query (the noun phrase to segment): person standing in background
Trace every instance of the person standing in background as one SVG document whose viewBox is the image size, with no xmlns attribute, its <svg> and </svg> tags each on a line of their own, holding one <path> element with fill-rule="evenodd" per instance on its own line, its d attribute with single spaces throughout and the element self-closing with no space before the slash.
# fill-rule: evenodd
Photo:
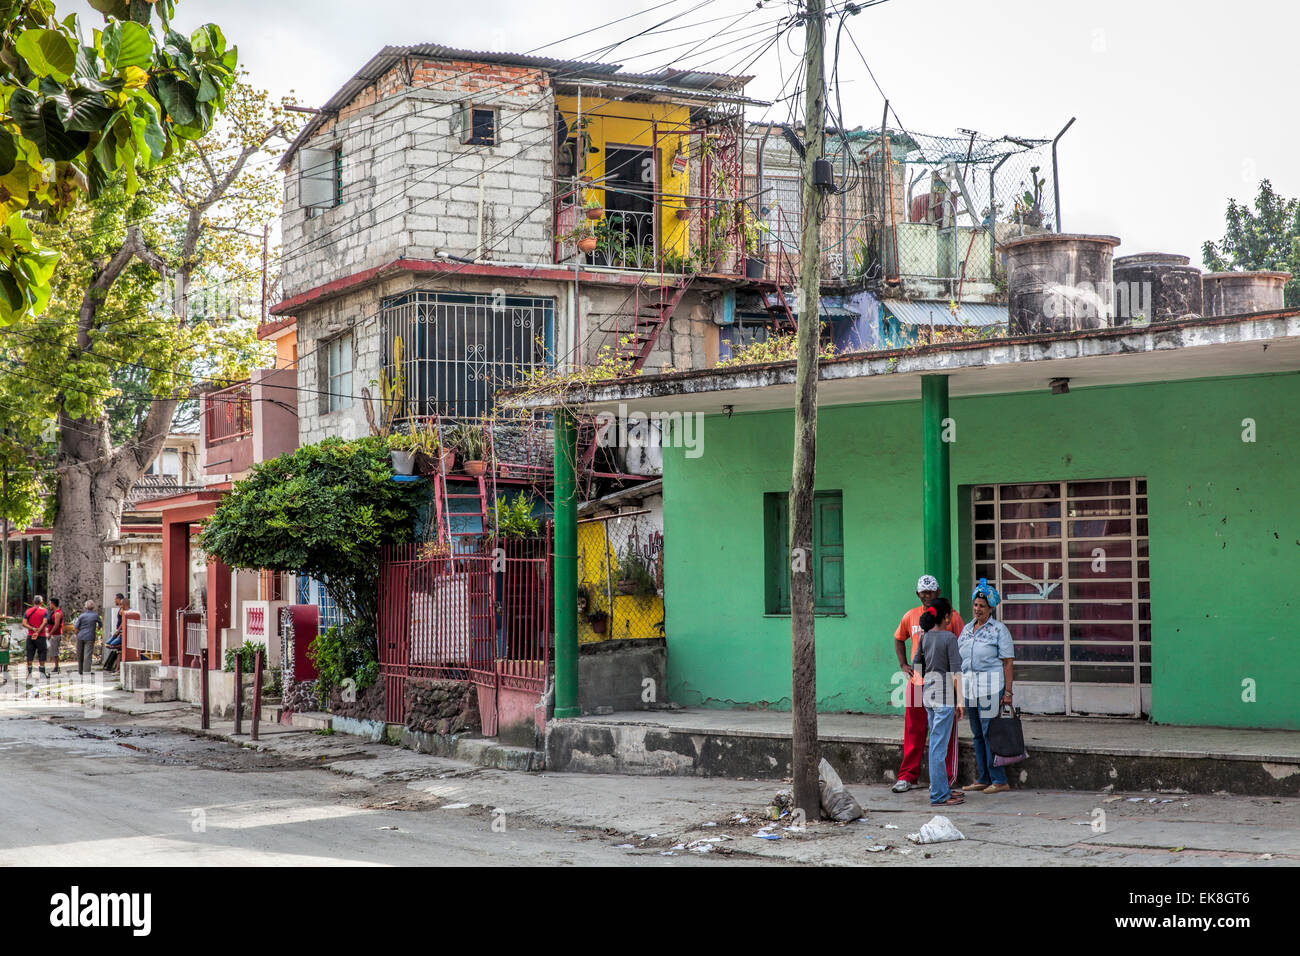
<svg viewBox="0 0 1300 956">
<path fill-rule="evenodd" d="M 52 664 L 51 672 L 55 674 L 60 673 L 59 658 L 60 644 L 65 622 L 64 614 L 58 599 L 50 598 L 50 606 L 48 628 L 46 662 Z"/>
<path fill-rule="evenodd" d="M 917 650 L 922 632 L 920 621 L 922 614 L 941 596 L 939 582 L 931 574 L 923 574 L 917 581 L 917 596 L 922 604 L 910 610 L 903 617 L 895 633 L 895 648 L 900 670 L 907 676 L 908 682 L 905 693 L 903 757 L 898 772 L 898 778 L 891 790 L 896 793 L 905 792 L 916 786 L 923 756 L 927 749 L 928 725 L 927 711 L 922 698 L 922 680 L 910 663 Z M 950 786 L 955 784 L 957 769 L 957 733 L 951 735 L 946 767 Z M 955 636 L 961 632 L 964 624 L 959 614 L 954 610 L 946 627 Z M 907 639 L 912 639 L 911 654 L 907 654 Z"/>
<path fill-rule="evenodd" d="M 43 596 L 34 595 L 34 604 L 24 613 L 24 624 L 27 633 L 26 650 L 27 676 L 31 677 L 33 659 L 37 660 L 41 677 L 48 676 L 45 669 L 46 645 L 46 636 L 48 627 L 47 614 Z"/>
<path fill-rule="evenodd" d="M 75 619 L 74 626 L 76 638 L 77 661 L 79 674 L 88 674 L 93 672 L 93 648 L 96 637 L 96 633 L 102 622 L 92 601 L 86 600 L 82 614 Z"/>
</svg>

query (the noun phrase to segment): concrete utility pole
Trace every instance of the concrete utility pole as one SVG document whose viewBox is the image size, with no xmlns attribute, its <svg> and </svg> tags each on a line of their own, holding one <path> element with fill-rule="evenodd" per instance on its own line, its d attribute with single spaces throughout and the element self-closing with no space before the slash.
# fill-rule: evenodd
<svg viewBox="0 0 1300 956">
<path fill-rule="evenodd" d="M 802 224 L 797 339 L 797 374 L 792 481 L 789 500 L 792 639 L 792 715 L 793 801 L 810 821 L 820 816 L 818 776 L 819 751 L 817 726 L 814 594 L 814 570 L 812 536 L 815 478 L 819 333 L 821 195 L 814 182 L 814 167 L 824 154 L 825 100 L 824 77 L 824 0 L 807 0 L 805 19 L 806 100 L 805 105 L 806 146 L 802 178 Z"/>
</svg>

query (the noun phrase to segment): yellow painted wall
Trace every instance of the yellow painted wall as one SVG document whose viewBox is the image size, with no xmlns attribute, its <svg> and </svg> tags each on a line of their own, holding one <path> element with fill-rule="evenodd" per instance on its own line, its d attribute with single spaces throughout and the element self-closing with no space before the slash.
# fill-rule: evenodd
<svg viewBox="0 0 1300 956">
<path fill-rule="evenodd" d="M 582 96 L 581 112 L 591 144 L 600 152 L 579 152 L 579 173 L 600 180 L 604 175 L 605 145 L 658 148 L 658 191 L 657 230 L 661 251 L 674 250 L 685 256 L 688 252 L 688 220 L 679 220 L 673 210 L 684 207 L 690 178 L 689 107 L 659 103 L 637 103 L 606 100 Z M 557 106 L 572 132 L 578 121 L 578 96 L 556 96 Z M 688 154 L 687 168 L 679 174 L 672 169 L 672 160 L 680 149 Z M 592 199 L 604 206 L 604 190 L 594 186 L 584 191 L 583 201 Z"/>
<path fill-rule="evenodd" d="M 660 637 L 659 629 L 654 625 L 664 620 L 664 600 L 656 594 L 644 595 L 622 595 L 617 590 L 618 572 L 617 555 L 607 546 L 603 521 L 585 521 L 578 525 L 578 581 L 591 598 L 588 610 L 598 608 L 608 613 L 605 634 L 595 633 L 585 613 L 578 614 L 578 643 L 590 643 L 613 639 L 631 639 Z M 606 557 L 612 585 L 606 587 Z M 612 610 L 609 604 L 612 591 Z"/>
<path fill-rule="evenodd" d="M 276 350 L 276 368 L 279 369 L 292 367 L 296 365 L 297 359 L 296 334 L 289 334 L 275 340 Z"/>
</svg>

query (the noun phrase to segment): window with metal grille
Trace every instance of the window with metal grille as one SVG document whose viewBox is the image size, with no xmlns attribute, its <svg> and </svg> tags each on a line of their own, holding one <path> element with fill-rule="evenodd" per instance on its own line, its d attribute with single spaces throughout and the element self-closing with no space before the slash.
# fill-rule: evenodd
<svg viewBox="0 0 1300 956">
<path fill-rule="evenodd" d="M 769 228 L 766 243 L 771 246 L 778 246 L 789 252 L 797 253 L 799 248 L 801 225 L 801 182 L 799 178 L 764 175 L 763 183 L 767 190 L 762 197 L 762 205 L 768 208 L 767 223 Z"/>
<path fill-rule="evenodd" d="M 842 491 L 817 491 L 814 496 L 812 551 L 807 560 L 814 575 L 814 612 L 822 614 L 843 614 L 845 610 L 843 521 L 842 516 Z M 790 614 L 790 574 L 792 563 L 789 546 L 789 528 L 788 493 L 781 492 L 764 494 L 765 570 L 765 611 L 769 614 Z"/>
<path fill-rule="evenodd" d="M 1150 683 L 1151 621 L 1146 480 L 1139 478 L 976 486 L 972 491 L 974 574 L 995 585 L 1004 599 L 996 612 L 1015 640 L 1015 681 L 1064 684 L 1068 712 L 1099 711 L 1087 701 L 1101 696 L 1089 688 L 1134 687 L 1132 713 L 1141 711 L 1140 687 Z"/>
<path fill-rule="evenodd" d="M 327 413 L 352 406 L 353 382 L 353 334 L 347 333 L 331 340 L 326 344 L 327 362 L 325 409 Z"/>
<path fill-rule="evenodd" d="M 415 292 L 385 302 L 381 315 L 385 370 L 390 379 L 400 371 L 404 394 L 398 418 L 439 415 L 452 418 L 479 417 L 491 412 L 495 391 L 549 365 L 555 304 L 553 298 L 478 294 Z M 396 367 L 397 343 L 400 339 L 401 369 Z"/>
</svg>

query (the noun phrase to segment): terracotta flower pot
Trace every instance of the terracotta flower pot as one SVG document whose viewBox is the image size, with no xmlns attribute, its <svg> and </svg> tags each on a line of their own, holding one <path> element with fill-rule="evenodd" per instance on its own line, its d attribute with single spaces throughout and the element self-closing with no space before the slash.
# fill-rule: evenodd
<svg viewBox="0 0 1300 956">
<path fill-rule="evenodd" d="M 468 460 L 464 462 L 464 470 L 466 474 L 472 477 L 481 477 L 487 471 L 487 462 L 480 460 Z"/>
<path fill-rule="evenodd" d="M 678 220 L 688 220 L 691 214 L 691 209 L 684 207 L 679 207 L 675 209 L 675 215 Z"/>
<path fill-rule="evenodd" d="M 593 236 L 580 238 L 577 242 L 577 246 L 580 251 L 588 254 L 596 250 L 597 244 L 597 239 Z"/>
<path fill-rule="evenodd" d="M 586 211 L 586 218 L 590 220 L 599 220 L 603 215 L 603 209 L 599 208 L 588 208 Z"/>
<path fill-rule="evenodd" d="M 441 452 L 439 461 L 440 473 L 446 475 L 452 472 L 455 464 L 455 451 L 452 449 L 448 449 Z"/>
</svg>

